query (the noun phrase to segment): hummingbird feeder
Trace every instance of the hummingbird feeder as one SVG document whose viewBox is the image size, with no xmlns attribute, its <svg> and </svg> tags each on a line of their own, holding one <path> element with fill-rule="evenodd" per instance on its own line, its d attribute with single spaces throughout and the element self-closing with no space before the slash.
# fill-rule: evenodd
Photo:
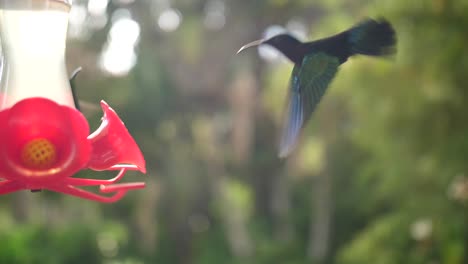
<svg viewBox="0 0 468 264">
<path fill-rule="evenodd" d="M 89 135 L 89 125 L 82 113 L 78 110 L 66 72 L 65 61 L 65 48 L 69 11 L 71 7 L 70 1 L 62 0 L 0 0 L 0 33 L 3 57 L 1 76 L 0 97 L 0 195 L 23 190 L 49 190 L 101 202 L 114 202 L 120 199 L 130 190 L 144 188 L 144 182 L 117 183 L 129 169 L 146 173 L 145 160 L 138 146 L 114 110 L 101 100 L 101 107 L 104 113 L 100 127 Z M 105 180 L 72 177 L 78 172 L 85 169 L 100 171 L 110 170 L 118 172 L 114 178 Z M 79 187 L 85 186 L 99 186 L 99 192 L 92 192 Z"/>
</svg>

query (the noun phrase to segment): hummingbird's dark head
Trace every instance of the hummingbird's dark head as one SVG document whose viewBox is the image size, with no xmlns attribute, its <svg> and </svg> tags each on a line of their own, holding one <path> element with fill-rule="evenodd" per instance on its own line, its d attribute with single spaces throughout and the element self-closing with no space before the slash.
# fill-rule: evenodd
<svg viewBox="0 0 468 264">
<path fill-rule="evenodd" d="M 244 50 L 250 47 L 267 44 L 277 49 L 292 61 L 296 63 L 300 63 L 303 54 L 300 49 L 301 42 L 292 36 L 288 34 L 280 34 L 275 36 L 268 39 L 263 39 L 254 41 L 247 44 L 242 47 L 238 52 L 239 53 Z"/>
<path fill-rule="evenodd" d="M 277 49 L 283 53 L 287 53 L 288 51 L 292 49 L 296 49 L 301 43 L 301 42 L 292 36 L 288 34 L 280 34 L 265 40 L 264 40 L 262 44 L 267 44 L 272 46 Z"/>
</svg>

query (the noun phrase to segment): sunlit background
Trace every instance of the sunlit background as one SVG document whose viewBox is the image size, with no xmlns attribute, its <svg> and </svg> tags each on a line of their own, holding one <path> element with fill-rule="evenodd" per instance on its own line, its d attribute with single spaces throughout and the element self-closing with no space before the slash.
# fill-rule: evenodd
<svg viewBox="0 0 468 264">
<path fill-rule="evenodd" d="M 129 263 L 200 264 L 241 263 L 432 264 L 468 264 L 468 124 L 466 75 L 468 67 L 468 0 L 438 0 L 418 1 L 396 0 L 349 1 L 343 0 L 292 1 L 272 0 L 254 1 L 198 0 L 74 0 L 70 15 L 66 58 L 69 73 L 80 66 L 84 68 L 77 78 L 77 94 L 84 106 L 83 111 L 95 130 L 102 115 L 97 104 L 103 98 L 117 111 L 141 147 L 147 162 L 148 175 L 128 174 L 127 179 L 147 181 L 146 189 L 133 192 L 116 204 L 100 204 L 49 192 L 31 193 L 27 191 L 0 197 L 0 263 Z M 236 56 L 236 51 L 245 43 L 287 31 L 302 40 L 315 39 L 341 32 L 365 18 L 385 16 L 394 25 L 398 38 L 398 55 L 387 59 L 355 57 L 342 66 L 306 129 L 299 147 L 288 160 L 277 159 L 277 142 L 292 64 L 270 47 L 248 50 Z M 84 172 L 79 177 L 97 177 L 91 172 Z"/>
</svg>

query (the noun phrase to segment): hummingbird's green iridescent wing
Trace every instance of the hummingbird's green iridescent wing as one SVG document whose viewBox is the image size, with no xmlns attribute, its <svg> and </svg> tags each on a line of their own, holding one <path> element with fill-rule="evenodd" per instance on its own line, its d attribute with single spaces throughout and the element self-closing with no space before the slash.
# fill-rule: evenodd
<svg viewBox="0 0 468 264">
<path fill-rule="evenodd" d="M 292 74 L 290 82 L 290 89 L 288 102 L 286 110 L 286 115 L 281 136 L 279 150 L 279 157 L 287 157 L 296 145 L 302 128 L 308 120 L 319 102 L 336 73 L 340 64 L 338 58 L 324 53 L 316 53 L 304 57 L 301 65 L 295 65 Z"/>
</svg>

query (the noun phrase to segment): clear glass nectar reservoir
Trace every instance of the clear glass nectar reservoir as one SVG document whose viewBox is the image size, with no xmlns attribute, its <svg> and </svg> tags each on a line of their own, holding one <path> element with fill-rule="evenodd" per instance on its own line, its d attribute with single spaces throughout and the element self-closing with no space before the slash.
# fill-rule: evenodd
<svg viewBox="0 0 468 264">
<path fill-rule="evenodd" d="M 3 55 L 2 84 L 0 90 L 0 110 L 12 106 L 17 102 L 23 99 L 33 97 L 42 97 L 50 99 L 60 104 L 74 107 L 73 100 L 65 66 L 65 48 L 70 4 L 64 1 L 50 0 L 0 0 L 0 35 Z"/>
</svg>

